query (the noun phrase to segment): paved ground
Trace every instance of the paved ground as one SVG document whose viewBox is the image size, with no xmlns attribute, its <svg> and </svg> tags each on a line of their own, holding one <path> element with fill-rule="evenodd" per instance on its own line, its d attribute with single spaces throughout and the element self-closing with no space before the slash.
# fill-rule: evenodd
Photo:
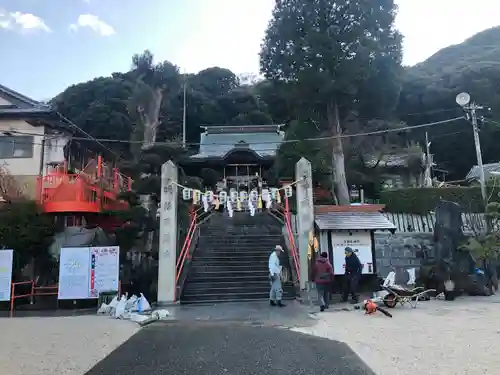
<svg viewBox="0 0 500 375">
<path fill-rule="evenodd" d="M 157 324 L 146 327 L 92 369 L 86 375 L 141 375 L 146 374 L 185 375 L 248 375 L 252 374 L 295 375 L 325 374 L 346 375 L 368 375 L 373 373 L 345 344 L 334 341 L 317 338 L 283 329 L 268 327 L 254 327 L 246 326 L 242 323 L 212 322 L 200 322 L 184 323 L 178 322 Z"/>
<path fill-rule="evenodd" d="M 138 331 L 138 327 L 135 323 L 94 316 L 80 316 L 76 317 L 37 317 L 15 318 L 0 318 L 0 373 L 11 375 L 82 375 L 98 362 Z"/>
<path fill-rule="evenodd" d="M 450 302 L 444 301 L 430 301 L 420 303 L 416 309 L 398 307 L 391 310 L 394 316 L 391 320 L 381 314 L 366 317 L 362 312 L 355 311 L 343 312 L 330 312 L 318 314 L 319 320 L 316 326 L 296 328 L 295 331 L 346 342 L 378 375 L 411 375 L 415 374 L 430 375 L 475 375 L 496 373 L 500 367 L 500 359 L 498 347 L 500 338 L 500 295 L 490 297 L 469 297 Z"/>
</svg>

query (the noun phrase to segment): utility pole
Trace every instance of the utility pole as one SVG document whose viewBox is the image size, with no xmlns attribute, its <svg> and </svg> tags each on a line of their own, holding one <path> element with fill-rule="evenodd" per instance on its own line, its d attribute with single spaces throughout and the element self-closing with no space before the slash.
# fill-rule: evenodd
<svg viewBox="0 0 500 375">
<path fill-rule="evenodd" d="M 183 116 L 182 135 L 182 142 L 183 148 L 186 148 L 186 113 L 187 115 L 186 106 L 187 102 L 186 97 L 187 81 L 187 78 L 186 73 L 184 73 L 184 77 L 183 94 Z"/>
<path fill-rule="evenodd" d="M 483 109 L 483 107 L 478 105 L 474 102 L 470 102 L 470 95 L 467 93 L 462 93 L 456 96 L 456 102 L 466 111 L 467 115 L 467 119 L 471 121 L 473 128 L 474 141 L 476 152 L 477 161 L 477 165 L 479 170 L 479 175 L 481 192 L 483 203 L 486 210 L 487 200 L 486 185 L 484 169 L 482 159 L 482 155 L 480 143 L 479 132 L 477 121 L 477 111 Z"/>
<path fill-rule="evenodd" d="M 425 165 L 424 182 L 424 186 L 427 187 L 432 187 L 432 171 L 431 173 L 433 163 L 432 156 L 430 152 L 430 147 L 431 143 L 429 141 L 428 136 L 428 132 L 425 132 L 426 154 Z"/>
</svg>

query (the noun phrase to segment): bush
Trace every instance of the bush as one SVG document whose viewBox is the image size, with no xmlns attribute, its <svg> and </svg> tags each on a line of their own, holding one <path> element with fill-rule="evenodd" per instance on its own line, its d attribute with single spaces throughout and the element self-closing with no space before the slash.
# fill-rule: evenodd
<svg viewBox="0 0 500 375">
<path fill-rule="evenodd" d="M 480 187 L 476 186 L 470 187 L 457 187 L 435 188 L 412 188 L 382 191 L 381 196 L 380 203 L 386 205 L 385 211 L 389 212 L 410 213 L 423 215 L 434 210 L 440 200 L 452 201 L 458 203 L 464 211 L 473 212 L 484 212 L 484 208 L 482 200 Z M 498 200 L 498 194 L 492 194 L 492 200 Z M 491 194 L 491 190 L 487 194 Z"/>
</svg>

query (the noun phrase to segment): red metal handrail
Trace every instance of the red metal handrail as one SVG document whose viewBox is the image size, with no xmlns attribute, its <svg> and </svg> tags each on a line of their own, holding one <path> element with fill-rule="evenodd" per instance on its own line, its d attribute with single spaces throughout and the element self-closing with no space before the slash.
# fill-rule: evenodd
<svg viewBox="0 0 500 375">
<path fill-rule="evenodd" d="M 285 196 L 285 206 L 284 219 L 289 241 L 291 254 L 294 262 L 297 276 L 297 280 L 300 281 L 300 265 L 296 247 L 295 244 L 294 234 L 291 225 L 291 217 L 290 213 L 288 197 Z"/>
<path fill-rule="evenodd" d="M 192 214 L 192 217 L 189 229 L 187 233 L 185 241 L 178 258 L 176 264 L 176 286 L 182 272 L 183 268 L 186 259 L 189 259 L 190 255 L 189 254 L 189 249 L 196 230 L 197 211 Z"/>
</svg>

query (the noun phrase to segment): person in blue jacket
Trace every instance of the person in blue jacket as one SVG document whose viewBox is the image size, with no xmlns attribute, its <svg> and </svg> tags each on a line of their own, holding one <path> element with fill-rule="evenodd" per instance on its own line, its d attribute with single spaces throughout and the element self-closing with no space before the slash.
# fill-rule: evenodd
<svg viewBox="0 0 500 375">
<path fill-rule="evenodd" d="M 345 247 L 345 278 L 342 299 L 342 301 L 347 302 L 350 293 L 352 303 L 358 303 L 359 299 L 357 291 L 358 289 L 358 285 L 362 272 L 362 265 L 359 259 L 351 247 Z"/>
</svg>

